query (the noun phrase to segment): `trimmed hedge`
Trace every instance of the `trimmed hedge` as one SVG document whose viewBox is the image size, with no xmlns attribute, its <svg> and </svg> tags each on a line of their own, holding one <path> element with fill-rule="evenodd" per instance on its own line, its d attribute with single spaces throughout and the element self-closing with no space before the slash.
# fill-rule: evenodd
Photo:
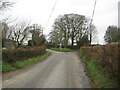
<svg viewBox="0 0 120 90">
<path fill-rule="evenodd" d="M 29 48 L 24 48 L 12 50 L 3 50 L 2 52 L 2 56 L 3 62 L 8 63 L 14 63 L 16 61 L 27 60 L 25 59 L 36 57 L 42 55 L 46 52 L 46 48 L 43 46 L 39 47 Z"/>
<path fill-rule="evenodd" d="M 73 51 L 71 49 L 67 48 L 51 48 L 51 50 L 53 50 L 61 52 L 68 52 Z"/>
<path fill-rule="evenodd" d="M 118 44 L 111 44 L 99 46 L 95 46 L 91 47 L 93 46 L 88 47 L 84 47 L 80 48 L 80 52 L 81 56 L 85 56 L 86 57 L 88 61 L 92 61 L 96 66 L 98 66 L 103 73 L 108 76 L 109 79 L 116 81 L 117 84 L 118 82 L 118 81 L 120 78 L 118 78 L 119 74 L 118 70 L 118 66 L 120 55 L 117 54 L 120 54 L 120 53 L 118 53 L 120 50 L 120 43 Z"/>
</svg>

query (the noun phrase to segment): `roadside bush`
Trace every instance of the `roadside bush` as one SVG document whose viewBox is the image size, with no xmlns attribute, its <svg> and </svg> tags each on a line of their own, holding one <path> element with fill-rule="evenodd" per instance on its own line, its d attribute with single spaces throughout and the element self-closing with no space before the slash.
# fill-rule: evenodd
<svg viewBox="0 0 120 90">
<path fill-rule="evenodd" d="M 120 78 L 118 78 L 119 74 L 118 69 L 118 65 L 119 61 L 118 61 L 120 57 L 120 55 L 117 55 L 120 53 L 118 53 L 120 50 L 120 43 L 118 44 L 111 44 L 99 46 L 95 46 L 91 47 L 93 46 L 88 47 L 84 47 L 80 48 L 81 57 L 82 56 L 88 57 L 87 58 L 88 61 L 92 61 L 96 66 L 100 68 L 101 72 L 102 72 L 110 79 L 116 81 L 117 84 L 118 82 L 118 81 Z"/>
<path fill-rule="evenodd" d="M 36 57 L 42 55 L 46 52 L 46 48 L 43 46 L 39 47 L 29 48 L 23 48 L 12 50 L 3 50 L 2 52 L 2 56 L 3 62 L 8 63 L 14 63 L 16 61 L 27 60 L 25 59 Z"/>
</svg>

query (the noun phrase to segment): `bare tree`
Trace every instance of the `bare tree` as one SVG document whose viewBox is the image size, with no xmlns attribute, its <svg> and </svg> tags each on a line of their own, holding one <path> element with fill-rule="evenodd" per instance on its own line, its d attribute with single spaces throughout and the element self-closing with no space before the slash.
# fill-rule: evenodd
<svg viewBox="0 0 120 90">
<path fill-rule="evenodd" d="M 0 10 L 4 10 L 10 8 L 8 7 L 12 7 L 14 3 L 7 0 L 0 0 Z"/>
<path fill-rule="evenodd" d="M 12 21 L 9 19 L 10 17 L 9 15 L 6 19 L 5 17 L 2 18 L 0 18 L 0 34 L 2 34 L 0 35 L 0 39 L 1 41 L 0 42 L 4 42 L 5 39 L 9 39 L 9 36 L 11 35 L 12 32 L 11 32 L 10 28 L 9 28 L 8 21 L 12 22 L 15 21 L 16 19 L 15 20 L 12 20 Z M 4 14 L 4 12 L 3 11 L 8 9 L 13 6 L 14 2 L 12 2 L 8 0 L 0 0 L 0 12 L 1 14 L 0 15 L 2 15 L 2 12 Z M 4 16 L 4 15 L 3 15 Z M 4 18 L 4 19 L 3 19 Z"/>
<path fill-rule="evenodd" d="M 55 44 L 55 48 L 56 47 L 61 44 L 63 44 L 63 36 L 59 29 L 58 29 L 51 31 L 49 34 L 49 38 L 50 42 Z"/>
<path fill-rule="evenodd" d="M 90 37 L 90 44 L 91 46 L 91 42 L 98 41 L 98 36 L 97 38 L 98 33 L 96 29 L 95 25 L 92 24 L 90 27 L 90 32 L 91 30 Z"/>
<path fill-rule="evenodd" d="M 7 36 L 9 28 L 7 24 L 3 22 L 2 25 L 2 38 L 5 39 L 7 38 Z"/>
<path fill-rule="evenodd" d="M 19 23 L 15 25 L 14 25 L 10 28 L 11 30 L 11 35 L 9 37 L 13 38 L 11 39 L 17 42 L 18 47 L 21 46 L 21 45 L 28 36 L 29 34 L 29 30 L 28 26 L 29 28 L 29 23 L 24 22 L 20 22 L 22 23 Z"/>
<path fill-rule="evenodd" d="M 55 39 L 58 38 L 60 38 L 57 40 L 61 41 L 59 43 L 60 45 L 60 43 L 64 45 L 64 47 L 67 47 L 69 38 L 69 32 L 68 34 L 69 30 L 67 26 L 65 18 L 61 16 L 59 16 L 55 21 L 55 22 L 53 26 L 53 30 L 52 34 L 53 32 L 52 36 L 53 34 Z M 62 40 L 61 38 L 62 36 Z M 56 36 L 56 37 L 55 38 L 55 36 Z M 62 43 L 62 41 L 63 41 L 63 42 Z"/>
</svg>

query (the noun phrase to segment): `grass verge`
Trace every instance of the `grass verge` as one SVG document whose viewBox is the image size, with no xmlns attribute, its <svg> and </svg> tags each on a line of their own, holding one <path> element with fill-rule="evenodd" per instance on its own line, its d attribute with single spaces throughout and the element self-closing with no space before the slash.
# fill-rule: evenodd
<svg viewBox="0 0 120 90">
<path fill-rule="evenodd" d="M 86 65 L 86 66 L 88 73 L 90 77 L 91 83 L 94 89 L 95 88 L 116 88 L 117 86 L 117 85 L 114 81 L 109 79 L 104 73 L 102 73 L 99 67 L 100 66 L 96 66 L 93 61 L 88 60 L 84 55 L 80 54 L 80 58 L 81 56 L 83 61 Z"/>
<path fill-rule="evenodd" d="M 72 49 L 66 48 L 51 48 L 51 50 L 53 50 L 61 52 L 68 52 L 72 51 Z"/>
<path fill-rule="evenodd" d="M 27 59 L 29 60 L 20 61 L 16 61 L 14 66 L 10 64 L 6 63 L 3 63 L 2 66 L 2 70 L 3 72 L 16 70 L 22 68 L 24 68 L 36 63 L 45 59 L 49 56 L 50 56 L 51 53 L 50 52 L 46 52 L 44 55 L 33 58 Z"/>
<path fill-rule="evenodd" d="M 6 63 L 2 63 L 2 70 L 3 72 L 8 71 L 12 71 L 17 69 L 17 68 L 12 66 L 12 65 Z"/>
</svg>

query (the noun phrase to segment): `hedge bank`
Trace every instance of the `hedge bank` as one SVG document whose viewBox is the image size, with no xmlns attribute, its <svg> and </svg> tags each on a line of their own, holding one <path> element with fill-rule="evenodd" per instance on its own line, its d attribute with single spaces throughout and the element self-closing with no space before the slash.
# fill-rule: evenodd
<svg viewBox="0 0 120 90">
<path fill-rule="evenodd" d="M 46 48 L 43 46 L 39 47 L 29 48 L 23 48 L 12 50 L 3 50 L 2 53 L 2 59 L 4 63 L 13 63 L 17 61 L 20 61 L 35 57 L 42 55 L 46 52 Z"/>
<path fill-rule="evenodd" d="M 119 80 L 120 80 L 119 75 L 118 69 L 120 54 L 119 56 L 120 52 L 119 54 L 120 48 L 120 44 L 107 44 L 109 45 L 96 46 L 84 47 L 80 48 L 80 55 L 85 61 L 87 65 L 92 62 L 95 66 L 95 67 L 99 69 L 99 72 L 105 75 L 108 79 L 113 81 L 114 83 L 114 80 L 117 85 Z"/>
</svg>

